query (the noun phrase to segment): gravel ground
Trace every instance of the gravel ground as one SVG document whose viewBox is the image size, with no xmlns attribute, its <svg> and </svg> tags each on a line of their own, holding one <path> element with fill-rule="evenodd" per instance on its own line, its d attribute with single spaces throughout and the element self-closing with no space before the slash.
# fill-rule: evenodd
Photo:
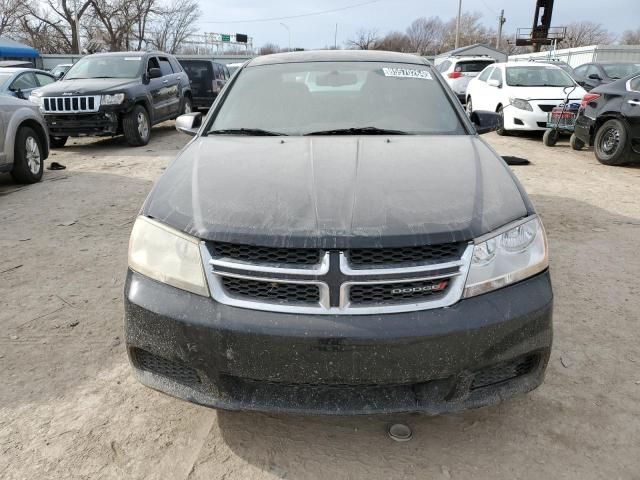
<svg viewBox="0 0 640 480">
<path fill-rule="evenodd" d="M 224 412 L 198 407 L 145 388 L 131 377 L 122 340 L 122 295 L 128 235 L 135 216 L 153 182 L 188 139 L 173 130 L 173 122 L 156 127 L 148 147 L 128 148 L 122 138 L 75 140 L 49 158 L 67 166 L 66 171 L 46 172 L 42 184 L 17 187 L 6 174 L 0 178 L 0 479 L 128 478 L 165 479 L 411 479 L 416 478 L 541 479 L 640 479 L 640 352 L 638 348 L 640 309 L 638 240 L 640 236 L 640 168 L 616 168 L 599 165 L 590 151 L 573 152 L 566 141 L 551 149 L 543 146 L 540 137 L 485 137 L 501 154 L 527 157 L 533 164 L 514 168 L 541 214 L 549 236 L 556 302 L 554 347 L 545 383 L 535 392 L 494 407 L 434 418 L 416 415 L 384 417 L 330 418 Z M 385 434 L 387 424 L 398 421 L 411 425 L 415 438 L 407 443 L 394 443 Z"/>
</svg>

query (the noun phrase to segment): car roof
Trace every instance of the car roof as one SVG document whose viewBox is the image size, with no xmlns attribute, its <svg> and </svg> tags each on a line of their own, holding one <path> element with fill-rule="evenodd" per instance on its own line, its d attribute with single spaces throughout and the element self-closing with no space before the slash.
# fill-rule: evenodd
<svg viewBox="0 0 640 480">
<path fill-rule="evenodd" d="M 421 57 L 410 54 L 393 52 L 368 50 L 318 50 L 316 51 L 310 51 L 282 53 L 260 56 L 249 61 L 246 67 L 275 64 L 290 63 L 319 62 L 377 62 L 400 63 L 407 63 L 419 65 L 429 65 L 429 63 Z"/>
<path fill-rule="evenodd" d="M 494 66 L 517 67 L 525 67 L 542 68 L 547 66 L 551 66 L 562 70 L 556 63 L 552 61 L 548 62 L 533 62 L 514 61 L 510 62 L 502 62 L 494 64 Z"/>
<path fill-rule="evenodd" d="M 44 73 L 48 74 L 48 72 L 38 69 L 34 68 L 18 67 L 2 67 L 4 68 L 0 68 L 0 72 L 16 73 L 29 72 L 33 72 Z"/>
<path fill-rule="evenodd" d="M 96 53 L 87 56 L 105 56 L 122 57 L 141 56 L 139 57 L 146 56 L 153 56 L 157 55 L 166 56 L 172 56 L 164 52 L 154 51 L 125 51 L 123 52 L 112 52 Z"/>
</svg>

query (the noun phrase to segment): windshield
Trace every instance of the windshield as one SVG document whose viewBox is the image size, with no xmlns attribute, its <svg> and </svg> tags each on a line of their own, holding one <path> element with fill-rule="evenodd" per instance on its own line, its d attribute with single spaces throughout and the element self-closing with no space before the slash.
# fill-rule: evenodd
<svg viewBox="0 0 640 480">
<path fill-rule="evenodd" d="M 607 76 L 613 79 L 619 79 L 635 73 L 640 71 L 640 64 L 624 63 L 618 64 L 606 64 L 602 66 Z"/>
<path fill-rule="evenodd" d="M 83 58 L 73 65 L 65 76 L 65 80 L 88 78 L 137 78 L 141 69 L 142 57 L 134 55 L 128 56 L 109 56 L 101 55 L 99 56 L 89 56 Z"/>
<path fill-rule="evenodd" d="M 3 88 L 8 82 L 12 77 L 13 79 L 13 74 L 11 73 L 0 73 L 0 88 Z"/>
<path fill-rule="evenodd" d="M 546 86 L 559 87 L 574 86 L 575 84 L 571 77 L 558 67 L 552 66 L 519 66 L 515 67 L 506 67 L 506 82 L 508 86 L 537 87 Z"/>
<path fill-rule="evenodd" d="M 248 67 L 241 71 L 232 86 L 208 129 L 209 133 L 230 133 L 240 130 L 250 134 L 260 130 L 275 134 L 297 135 L 314 134 L 378 134 L 383 133 L 438 134 L 465 134 L 461 121 L 441 85 L 435 78 L 430 67 L 426 65 L 368 62 L 306 62 Z"/>
</svg>

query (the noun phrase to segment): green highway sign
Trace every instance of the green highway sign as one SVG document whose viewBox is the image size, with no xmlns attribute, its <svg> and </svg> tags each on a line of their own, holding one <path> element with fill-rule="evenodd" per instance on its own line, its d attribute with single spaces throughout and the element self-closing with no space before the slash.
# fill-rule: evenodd
<svg viewBox="0 0 640 480">
<path fill-rule="evenodd" d="M 226 34 L 222 34 L 221 37 L 223 42 L 230 42 L 230 35 Z"/>
</svg>

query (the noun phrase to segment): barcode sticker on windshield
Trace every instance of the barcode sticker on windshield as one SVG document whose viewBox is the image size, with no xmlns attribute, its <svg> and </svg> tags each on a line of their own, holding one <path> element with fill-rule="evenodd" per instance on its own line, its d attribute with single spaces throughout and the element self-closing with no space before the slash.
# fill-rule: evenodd
<svg viewBox="0 0 640 480">
<path fill-rule="evenodd" d="M 125 57 L 124 60 L 127 61 L 137 61 L 141 60 L 141 57 Z"/>
<path fill-rule="evenodd" d="M 428 70 L 423 70 L 400 68 L 382 68 L 384 76 L 388 77 L 403 78 L 412 78 L 419 79 L 432 80 L 432 76 Z"/>
</svg>

